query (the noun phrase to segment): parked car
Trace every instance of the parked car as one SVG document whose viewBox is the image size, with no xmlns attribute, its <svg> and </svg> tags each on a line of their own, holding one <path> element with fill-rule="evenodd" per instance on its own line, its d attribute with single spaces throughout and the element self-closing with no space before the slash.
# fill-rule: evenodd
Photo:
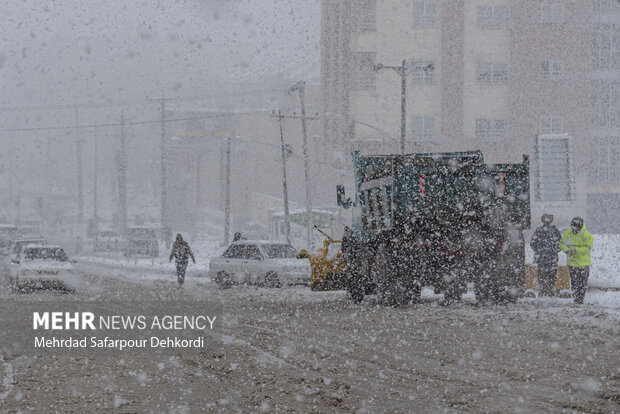
<svg viewBox="0 0 620 414">
<path fill-rule="evenodd" d="M 41 236 L 37 237 L 29 238 L 20 238 L 13 241 L 12 246 L 11 255 L 11 259 L 16 259 L 21 253 L 24 247 L 30 245 L 46 245 L 46 240 Z"/>
<path fill-rule="evenodd" d="M 212 258 L 210 262 L 209 275 L 221 288 L 227 288 L 235 284 L 246 283 L 260 285 L 266 287 L 280 287 L 284 285 L 309 284 L 311 279 L 311 268 L 308 260 L 296 258 L 298 251 L 290 244 L 278 242 L 254 240 L 241 240 L 232 243 L 224 252 L 221 257 Z"/>
<path fill-rule="evenodd" d="M 122 238 L 118 232 L 111 230 L 103 230 L 96 233 L 93 248 L 93 252 L 118 252 L 123 250 L 123 243 Z"/>
<path fill-rule="evenodd" d="M 66 253 L 62 247 L 50 245 L 39 245 L 29 244 L 24 247 L 19 255 L 11 260 L 10 279 L 11 287 L 15 290 L 27 287 L 60 287 L 72 289 L 77 287 L 79 281 L 73 271 L 73 266 Z"/>
<path fill-rule="evenodd" d="M 6 255 L 10 253 L 13 241 L 17 233 L 17 226 L 10 224 L 0 224 L 0 253 Z"/>
<path fill-rule="evenodd" d="M 125 257 L 138 256 L 156 257 L 159 256 L 159 249 L 158 228 L 145 226 L 133 226 L 127 228 L 127 243 L 125 249 Z"/>
</svg>

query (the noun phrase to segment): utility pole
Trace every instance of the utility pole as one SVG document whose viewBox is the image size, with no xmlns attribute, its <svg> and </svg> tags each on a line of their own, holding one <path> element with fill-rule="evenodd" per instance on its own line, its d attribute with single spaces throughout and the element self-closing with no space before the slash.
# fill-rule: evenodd
<svg viewBox="0 0 620 414">
<path fill-rule="evenodd" d="M 279 125 L 282 159 L 283 185 L 284 217 L 286 236 L 287 243 L 291 243 L 290 236 L 290 219 L 289 215 L 288 192 L 287 187 L 286 164 L 286 158 L 287 158 L 283 132 L 283 115 L 281 114 L 281 110 L 278 110 Z"/>
<path fill-rule="evenodd" d="M 76 169 L 77 177 L 77 196 L 78 230 L 78 237 L 80 238 L 84 231 L 84 218 L 83 181 L 83 144 L 79 129 L 78 106 L 75 107 L 76 127 L 76 147 L 77 165 Z M 80 245 L 77 249 L 81 249 Z"/>
<path fill-rule="evenodd" d="M 121 121 L 120 148 L 117 157 L 118 179 L 119 203 L 119 215 L 121 232 L 125 237 L 127 233 L 127 182 L 126 178 L 127 162 L 127 158 L 125 138 L 124 119 L 124 114 L 121 114 Z"/>
<path fill-rule="evenodd" d="M 382 69 L 393 69 L 401 78 L 401 121 L 399 143 L 401 154 L 405 154 L 406 117 L 406 78 L 411 72 L 407 67 L 407 62 L 403 59 L 400 66 L 387 66 L 380 63 L 374 66 L 374 70 L 378 71 Z M 425 71 L 432 70 L 435 66 L 431 63 L 421 69 Z"/>
<path fill-rule="evenodd" d="M 97 234 L 99 227 L 98 212 L 97 208 L 98 200 L 98 134 L 99 130 L 96 126 L 94 137 L 94 152 L 93 156 L 94 160 L 93 165 L 94 163 L 93 178 L 93 231 Z"/>
<path fill-rule="evenodd" d="M 229 244 L 230 221 L 230 201 L 231 179 L 230 175 L 231 171 L 231 158 L 232 134 L 229 134 L 226 140 L 225 157 L 225 204 L 224 208 L 225 212 L 224 225 L 224 244 L 227 245 Z"/>
<path fill-rule="evenodd" d="M 166 208 L 167 208 L 167 150 L 165 132 L 165 100 L 161 99 L 161 137 L 160 146 L 161 162 L 160 160 L 161 168 L 161 182 L 160 197 L 161 195 L 160 204 L 160 222 L 166 238 L 166 246 L 169 247 L 170 241 Z"/>
<path fill-rule="evenodd" d="M 312 207 L 310 185 L 310 173 L 308 149 L 306 121 L 305 108 L 305 81 L 299 81 L 290 88 L 289 87 L 289 92 L 298 91 L 301 103 L 301 115 L 303 139 L 302 146 L 305 175 L 306 204 L 307 218 L 307 246 L 308 252 L 312 250 L 313 221 L 312 212 Z"/>
<path fill-rule="evenodd" d="M 201 182 L 200 178 L 201 170 L 202 153 L 199 149 L 195 155 L 196 162 L 195 171 L 195 184 L 196 186 L 195 190 L 196 192 L 192 229 L 193 227 L 192 240 L 195 240 L 196 236 L 197 228 L 198 217 L 200 209 L 201 197 Z"/>
<path fill-rule="evenodd" d="M 13 177 L 15 165 L 14 159 L 15 153 L 14 155 L 13 135 L 9 139 L 9 169 L 8 173 L 9 187 L 9 200 L 12 202 L 15 194 L 14 191 L 14 175 Z M 11 221 L 15 221 L 12 218 Z"/>
</svg>

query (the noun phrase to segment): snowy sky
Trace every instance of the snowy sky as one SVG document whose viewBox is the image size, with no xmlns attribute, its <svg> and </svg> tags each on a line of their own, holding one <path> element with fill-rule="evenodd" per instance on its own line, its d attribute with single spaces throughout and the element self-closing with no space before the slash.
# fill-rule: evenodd
<svg viewBox="0 0 620 414">
<path fill-rule="evenodd" d="M 111 101 L 167 96 L 199 96 L 202 89 L 221 82 L 258 81 L 289 73 L 318 73 L 319 61 L 320 0 L 215 0 L 137 1 L 115 0 L 86 1 L 64 0 L 16 0 L 1 2 L 0 7 L 0 103 L 3 107 Z"/>
</svg>

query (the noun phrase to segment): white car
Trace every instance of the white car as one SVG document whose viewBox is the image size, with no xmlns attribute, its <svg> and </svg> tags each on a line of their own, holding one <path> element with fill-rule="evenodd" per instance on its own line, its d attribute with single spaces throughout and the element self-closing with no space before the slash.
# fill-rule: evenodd
<svg viewBox="0 0 620 414">
<path fill-rule="evenodd" d="M 311 268 L 308 260 L 296 258 L 298 252 L 291 244 L 270 241 L 241 240 L 231 244 L 225 251 L 221 257 L 212 258 L 209 267 L 209 276 L 222 288 L 228 288 L 234 284 L 247 283 L 260 285 L 266 287 L 280 287 L 284 285 L 309 284 L 311 280 Z"/>
<path fill-rule="evenodd" d="M 11 260 L 10 279 L 11 287 L 16 290 L 26 287 L 51 287 L 60 286 L 70 289 L 75 289 L 80 282 L 73 271 L 73 266 L 63 248 L 59 246 L 30 244 L 24 247 L 19 255 Z"/>
</svg>

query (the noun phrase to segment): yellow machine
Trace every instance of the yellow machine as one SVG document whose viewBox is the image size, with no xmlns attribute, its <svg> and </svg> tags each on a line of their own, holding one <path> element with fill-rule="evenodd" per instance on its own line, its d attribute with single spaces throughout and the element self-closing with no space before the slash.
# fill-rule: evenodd
<svg viewBox="0 0 620 414">
<path fill-rule="evenodd" d="M 529 291 L 531 296 L 533 295 L 533 291 L 539 289 L 538 274 L 538 268 L 534 265 L 527 265 L 525 275 L 525 283 L 523 288 L 526 293 L 526 297 Z M 561 293 L 570 291 L 570 279 L 567 266 L 558 266 L 557 278 L 555 285 L 555 291 L 560 293 L 560 296 L 565 296 Z"/>
<path fill-rule="evenodd" d="M 335 240 L 316 226 L 313 227 L 327 238 L 323 242 L 323 248 L 319 248 L 315 253 L 309 253 L 305 250 L 300 251 L 300 257 L 307 257 L 310 261 L 312 276 L 311 289 L 317 291 L 344 289 L 346 280 L 345 271 L 346 264 L 343 259 L 340 245 L 342 240 Z"/>
</svg>

